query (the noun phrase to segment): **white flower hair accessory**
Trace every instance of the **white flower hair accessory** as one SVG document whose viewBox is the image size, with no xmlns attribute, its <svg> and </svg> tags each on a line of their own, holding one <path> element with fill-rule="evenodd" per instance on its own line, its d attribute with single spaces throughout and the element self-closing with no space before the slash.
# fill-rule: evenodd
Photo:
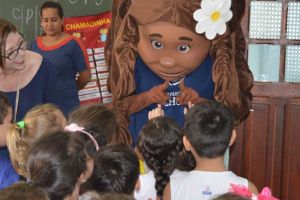
<svg viewBox="0 0 300 200">
<path fill-rule="evenodd" d="M 230 10 L 231 4 L 231 0 L 202 0 L 201 4 L 201 8 L 195 11 L 193 15 L 193 18 L 198 22 L 195 28 L 196 32 L 200 34 L 205 33 L 206 38 L 210 40 L 214 39 L 215 38 L 217 34 L 221 35 L 225 33 L 226 29 L 226 22 L 228 22 L 232 17 L 232 11 Z"/>
</svg>

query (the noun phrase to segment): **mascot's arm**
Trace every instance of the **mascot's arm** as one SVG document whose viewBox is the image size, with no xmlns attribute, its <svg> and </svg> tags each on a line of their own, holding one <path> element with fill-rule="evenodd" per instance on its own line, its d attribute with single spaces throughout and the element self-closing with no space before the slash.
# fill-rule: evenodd
<svg viewBox="0 0 300 200">
<path fill-rule="evenodd" d="M 168 99 L 169 98 L 165 91 L 168 86 L 169 82 L 166 81 L 166 82 L 160 85 L 154 87 L 150 90 L 139 94 L 137 95 L 131 95 L 126 97 L 122 99 L 112 98 L 114 99 L 112 103 L 107 105 L 105 105 L 112 109 L 113 107 L 115 110 L 118 126 L 119 124 L 118 138 L 117 142 L 122 143 L 128 144 L 132 144 L 132 139 L 128 129 L 129 123 L 129 115 L 139 111 L 153 103 L 165 104 L 165 103 Z"/>
<path fill-rule="evenodd" d="M 151 90 L 143 92 L 139 94 L 135 95 L 131 95 L 126 97 L 122 100 L 123 106 L 126 110 L 129 115 L 139 111 L 145 108 L 154 103 L 160 104 L 164 105 L 169 98 L 166 92 L 165 91 L 169 84 L 170 83 L 166 80 L 163 84 L 153 87 Z"/>
</svg>

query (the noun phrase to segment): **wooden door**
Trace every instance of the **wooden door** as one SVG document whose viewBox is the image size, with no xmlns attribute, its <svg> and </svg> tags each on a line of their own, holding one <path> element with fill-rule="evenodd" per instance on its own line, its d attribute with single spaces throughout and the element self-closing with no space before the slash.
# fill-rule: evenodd
<svg viewBox="0 0 300 200">
<path fill-rule="evenodd" d="M 300 200 L 300 32 L 298 28 L 300 27 L 300 0 L 246 0 L 246 11 L 242 21 L 242 26 L 245 36 L 247 47 L 246 57 L 254 75 L 255 81 L 252 91 L 253 97 L 253 107 L 247 119 L 237 128 L 238 132 L 238 137 L 235 145 L 231 148 L 230 161 L 230 169 L 239 175 L 247 178 L 253 182 L 261 190 L 265 185 L 271 188 L 274 195 L 282 200 Z M 261 50 L 262 54 L 255 52 Z M 275 54 L 270 58 L 269 54 Z"/>
</svg>

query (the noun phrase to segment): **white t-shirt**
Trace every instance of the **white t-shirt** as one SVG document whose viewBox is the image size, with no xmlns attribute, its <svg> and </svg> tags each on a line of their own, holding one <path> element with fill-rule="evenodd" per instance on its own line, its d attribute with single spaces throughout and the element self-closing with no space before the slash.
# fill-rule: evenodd
<svg viewBox="0 0 300 200">
<path fill-rule="evenodd" d="M 218 195 L 228 192 L 231 187 L 230 183 L 231 184 L 242 185 L 248 188 L 248 180 L 243 178 L 236 175 L 232 171 L 216 172 L 199 171 L 193 170 L 195 171 L 188 172 L 188 174 L 182 177 L 175 179 L 170 180 L 171 196 L 171 200 L 207 200 Z"/>
<path fill-rule="evenodd" d="M 156 196 L 155 181 L 154 172 L 151 170 L 147 173 L 139 176 L 140 183 L 140 187 L 141 186 L 139 191 L 134 190 L 134 198 L 137 200 L 156 200 Z M 171 173 L 170 180 L 172 180 L 181 177 L 187 174 L 189 172 L 181 171 L 175 169 L 172 174 Z"/>
</svg>

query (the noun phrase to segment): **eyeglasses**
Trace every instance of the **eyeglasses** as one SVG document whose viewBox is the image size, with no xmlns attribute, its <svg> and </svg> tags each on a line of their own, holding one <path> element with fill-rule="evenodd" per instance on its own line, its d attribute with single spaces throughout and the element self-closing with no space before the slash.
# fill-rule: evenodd
<svg viewBox="0 0 300 200">
<path fill-rule="evenodd" d="M 18 48 L 12 51 L 6 56 L 1 56 L 8 59 L 11 61 L 15 59 L 19 53 L 20 50 L 25 51 L 27 48 L 27 42 L 24 40 L 22 40 Z"/>
</svg>

